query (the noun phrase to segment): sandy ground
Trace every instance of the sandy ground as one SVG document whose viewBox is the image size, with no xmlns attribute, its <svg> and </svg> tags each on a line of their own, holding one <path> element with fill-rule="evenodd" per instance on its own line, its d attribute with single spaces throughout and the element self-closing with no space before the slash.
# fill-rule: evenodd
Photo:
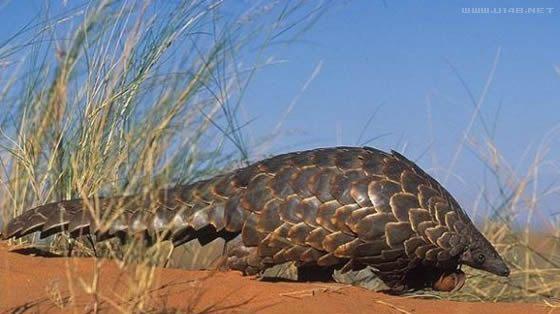
<svg viewBox="0 0 560 314">
<path fill-rule="evenodd" d="M 504 303 L 474 303 L 416 299 L 391 296 L 341 284 L 278 282 L 265 282 L 242 276 L 236 272 L 187 271 L 176 269 L 157 269 L 153 275 L 156 284 L 152 286 L 146 304 L 146 308 L 171 310 L 176 309 L 187 312 L 284 313 L 472 313 L 480 314 L 521 313 L 550 313 L 550 308 L 543 305 Z M 0 244 L 0 313 L 24 313 L 93 312 L 96 304 L 99 312 L 118 312 L 130 305 L 134 287 L 143 290 L 138 284 L 131 284 L 131 275 L 122 271 L 114 261 L 104 261 L 99 265 L 98 294 L 87 294 L 88 287 L 97 279 L 93 276 L 96 264 L 92 258 L 49 258 L 24 255 L 12 252 Z"/>
</svg>

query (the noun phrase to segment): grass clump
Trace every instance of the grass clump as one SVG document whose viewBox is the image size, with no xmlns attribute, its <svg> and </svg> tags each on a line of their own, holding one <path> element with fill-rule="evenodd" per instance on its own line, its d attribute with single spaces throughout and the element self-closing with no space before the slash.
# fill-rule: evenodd
<svg viewBox="0 0 560 314">
<path fill-rule="evenodd" d="M 14 36 L 0 45 L 0 60 L 10 75 L 1 79 L 0 103 L 5 113 L 0 124 L 0 191 L 1 225 L 29 208 L 52 201 L 108 195 L 134 194 L 201 179 L 247 161 L 249 154 L 237 116 L 245 90 L 259 68 L 267 65 L 267 48 L 276 41 L 288 39 L 313 23 L 322 10 L 322 3 L 285 2 L 273 3 L 238 3 L 215 0 L 185 1 L 85 1 L 68 8 L 65 2 L 43 8 L 40 23 L 26 25 Z M 146 253 L 140 244 L 122 248 L 109 242 L 97 250 L 137 262 L 128 271 L 133 274 L 127 299 L 133 299 L 127 312 L 145 308 L 144 296 L 153 283 L 153 265 L 169 249 L 157 244 Z M 87 242 L 78 241 L 71 246 L 79 255 L 93 255 L 95 249 Z M 46 243 L 54 250 L 64 250 L 69 240 L 64 234 Z M 97 299 L 98 277 L 80 286 Z M 109 225 L 115 218 L 96 213 L 98 226 Z M 23 241 L 42 242 L 28 236 Z"/>
</svg>

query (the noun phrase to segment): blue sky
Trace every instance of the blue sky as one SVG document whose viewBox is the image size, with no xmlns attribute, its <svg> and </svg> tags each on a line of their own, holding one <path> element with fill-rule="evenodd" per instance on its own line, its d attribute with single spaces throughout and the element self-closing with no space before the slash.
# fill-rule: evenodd
<svg viewBox="0 0 560 314">
<path fill-rule="evenodd" d="M 392 133 L 388 137 L 377 142 L 382 145 L 396 145 L 401 138 L 409 143 L 409 149 L 422 151 L 426 144 L 428 120 L 427 113 L 430 101 L 436 139 L 442 144 L 453 144 L 465 129 L 473 109 L 473 105 L 454 68 L 466 83 L 475 97 L 480 97 L 498 54 L 499 55 L 493 81 L 481 109 L 488 124 L 492 123 L 499 105 L 497 138 L 512 157 L 520 154 L 529 143 L 540 140 L 545 133 L 560 122 L 560 106 L 559 77 L 554 68 L 559 62 L 560 11 L 544 15 L 461 15 L 461 2 L 439 2 L 439 6 L 426 7 L 424 1 L 387 2 L 387 6 L 375 1 L 358 1 L 334 8 L 304 38 L 309 41 L 276 52 L 277 57 L 288 62 L 265 69 L 253 84 L 248 100 L 251 115 L 257 116 L 263 126 L 269 125 L 268 119 L 279 115 L 298 93 L 317 65 L 322 61 L 322 70 L 301 97 L 286 122 L 286 129 L 301 129 L 311 144 L 327 145 L 337 142 L 337 132 L 332 123 L 338 123 L 342 131 L 342 144 L 354 143 L 370 115 L 382 104 L 367 135 L 374 137 L 376 133 Z"/>
<path fill-rule="evenodd" d="M 486 129 L 496 129 L 494 139 L 497 147 L 509 162 L 522 174 L 545 136 L 560 124 L 560 5 L 553 1 L 375 1 L 336 1 L 315 26 L 296 42 L 289 45 L 275 45 L 266 52 L 284 62 L 266 67 L 257 74 L 244 99 L 241 120 L 252 121 L 245 129 L 250 139 L 255 142 L 279 122 L 290 104 L 298 98 L 282 125 L 282 135 L 267 152 L 276 153 L 322 146 L 355 145 L 363 132 L 361 143 L 373 138 L 367 145 L 402 151 L 438 177 L 467 205 L 472 204 L 488 173 L 472 152 L 469 145 L 465 146 L 450 171 L 462 179 L 452 176 L 445 180 L 454 155 L 470 123 L 474 108 L 469 92 L 478 101 L 491 77 L 479 115 L 470 128 L 469 138 L 482 145 L 488 137 Z M 0 38 L 4 39 L 32 18 L 44 2 L 10 1 L 0 11 Z M 495 14 L 477 15 L 461 13 L 462 7 L 530 7 L 554 8 L 551 14 Z M 550 150 L 546 159 L 557 164 L 560 155 L 558 131 L 547 144 Z M 559 174 L 552 166 L 550 172 L 543 173 L 543 180 L 551 183 Z M 303 92 L 302 89 L 314 71 L 320 67 L 319 72 Z M 375 112 L 375 116 L 368 128 L 365 124 Z M 549 200 L 550 212 L 557 211 Z"/>
<path fill-rule="evenodd" d="M 543 139 L 560 123 L 560 77 L 554 68 L 560 65 L 560 6 L 552 1 L 530 2 L 540 7 L 553 8 L 552 14 L 528 15 L 470 15 L 461 13 L 461 7 L 472 7 L 475 3 L 489 7 L 502 7 L 504 1 L 385 1 L 354 1 L 331 9 L 305 37 L 306 41 L 275 51 L 276 57 L 288 62 L 267 68 L 259 74 L 246 98 L 247 116 L 255 118 L 251 131 L 261 135 L 286 109 L 318 65 L 322 64 L 321 71 L 298 100 L 293 110 L 286 118 L 283 130 L 290 134 L 278 141 L 277 151 L 336 145 L 355 145 L 369 118 L 379 108 L 362 140 L 383 136 L 368 144 L 386 149 L 405 149 L 406 155 L 418 162 L 444 181 L 455 154 L 469 124 L 475 107 L 464 84 L 478 102 L 488 81 L 492 78 L 480 108 L 480 115 L 470 129 L 469 138 L 481 144 L 488 138 L 485 128 L 495 131 L 494 139 L 499 150 L 520 175 L 525 173 Z M 466 204 L 472 204 L 484 180 L 492 180 L 485 168 L 472 152 L 472 147 L 466 144 L 451 170 L 459 178 L 449 177 L 447 185 Z M 556 164 L 560 155 L 559 140 L 549 138 L 546 145 L 550 150 L 546 158 Z M 553 182 L 558 176 L 558 170 L 551 167 L 542 170 L 542 185 Z M 527 7 L 528 1 L 507 1 L 507 7 Z M 550 212 L 557 212 L 557 199 L 544 201 Z"/>
</svg>

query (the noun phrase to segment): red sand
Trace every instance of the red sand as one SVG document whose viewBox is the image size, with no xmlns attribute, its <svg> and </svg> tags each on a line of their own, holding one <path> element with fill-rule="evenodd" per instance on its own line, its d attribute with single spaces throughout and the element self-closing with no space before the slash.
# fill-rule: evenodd
<svg viewBox="0 0 560 314">
<path fill-rule="evenodd" d="M 264 282 L 245 277 L 236 272 L 223 272 L 189 271 L 174 269 L 157 269 L 154 275 L 155 283 L 150 294 L 152 308 L 200 312 L 273 313 L 452 313 L 498 314 L 503 313 L 550 313 L 551 308 L 535 304 L 503 303 L 474 303 L 416 299 L 391 296 L 341 284 L 274 282 Z M 8 251 L 6 247 L 0 245 L 0 312 L 24 313 L 92 312 L 95 302 L 93 295 L 85 292 L 83 282 L 91 283 L 95 264 L 92 258 L 48 258 L 22 255 Z M 118 308 L 126 309 L 131 301 L 122 300 L 130 291 L 129 277 L 120 270 L 114 261 L 104 261 L 100 267 L 99 286 L 97 300 L 99 312 L 119 312 Z M 71 295 L 76 296 L 71 302 L 67 297 Z M 72 295 L 70 289 L 74 290 Z"/>
</svg>

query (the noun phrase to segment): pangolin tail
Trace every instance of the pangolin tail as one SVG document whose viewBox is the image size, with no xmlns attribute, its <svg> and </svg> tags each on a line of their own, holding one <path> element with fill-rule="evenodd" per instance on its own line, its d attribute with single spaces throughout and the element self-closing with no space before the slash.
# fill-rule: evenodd
<svg viewBox="0 0 560 314">
<path fill-rule="evenodd" d="M 18 238 L 39 230 L 41 239 L 65 230 L 72 238 L 88 234 L 94 234 L 99 241 L 114 237 L 118 237 L 124 240 L 131 235 L 141 235 L 154 239 L 172 240 L 175 246 L 196 239 L 203 245 L 221 237 L 227 240 L 234 238 L 242 230 L 228 229 L 224 222 L 224 204 L 216 201 L 203 204 L 199 201 L 192 202 L 186 201 L 184 196 L 192 190 L 192 186 L 178 186 L 171 189 L 161 190 L 153 195 L 120 196 L 108 198 L 75 199 L 42 205 L 29 210 L 9 222 L 2 233 L 1 239 Z"/>
</svg>

